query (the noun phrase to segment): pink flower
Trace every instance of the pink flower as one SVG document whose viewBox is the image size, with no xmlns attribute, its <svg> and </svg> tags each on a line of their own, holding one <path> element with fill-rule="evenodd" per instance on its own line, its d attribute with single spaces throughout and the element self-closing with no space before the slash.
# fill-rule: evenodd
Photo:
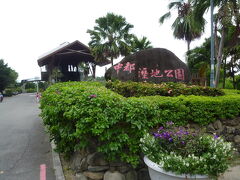
<svg viewBox="0 0 240 180">
<path fill-rule="evenodd" d="M 96 98 L 98 96 L 95 94 L 93 94 L 88 97 L 90 98 Z"/>
</svg>

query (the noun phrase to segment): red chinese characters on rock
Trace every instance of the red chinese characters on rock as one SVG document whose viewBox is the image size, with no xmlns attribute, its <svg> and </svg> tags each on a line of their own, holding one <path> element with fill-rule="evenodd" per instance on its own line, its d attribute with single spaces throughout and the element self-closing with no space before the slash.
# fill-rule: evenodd
<svg viewBox="0 0 240 180">
<path fill-rule="evenodd" d="M 174 70 L 175 74 L 175 78 L 181 80 L 185 80 L 184 71 L 184 69 L 178 69 Z"/>
<path fill-rule="evenodd" d="M 163 74 L 160 74 L 160 70 L 156 69 L 154 70 L 152 69 L 150 74 L 152 78 L 153 77 L 163 77 Z"/>
<path fill-rule="evenodd" d="M 174 77 L 173 72 L 175 71 L 171 70 L 164 70 L 164 72 L 166 75 L 166 77 Z"/>
<path fill-rule="evenodd" d="M 138 69 L 138 77 L 145 80 L 150 78 L 165 78 L 165 77 L 169 78 L 173 78 L 179 80 L 183 80 L 184 82 L 185 78 L 184 69 L 168 69 L 160 71 L 159 69 L 149 69 L 145 67 Z M 127 62 L 125 65 L 120 63 L 114 66 L 114 68 L 118 74 L 121 69 L 122 69 L 130 74 L 131 73 L 136 70 L 135 67 L 135 63 L 133 63 Z"/>
<path fill-rule="evenodd" d="M 138 77 L 144 79 L 148 79 L 149 72 L 148 74 L 147 68 L 139 68 L 138 75 Z"/>
<path fill-rule="evenodd" d="M 184 75 L 184 69 L 167 70 L 164 70 L 162 74 L 159 69 L 151 69 L 151 72 L 149 73 L 147 68 L 139 68 L 138 75 L 139 78 L 144 79 L 149 79 L 149 77 L 162 78 L 164 77 L 173 78 L 180 80 L 185 80 Z"/>
<path fill-rule="evenodd" d="M 127 62 L 123 70 L 124 71 L 128 71 L 130 74 L 134 69 L 135 71 L 135 63 L 131 64 L 132 63 Z"/>
<path fill-rule="evenodd" d="M 115 71 L 116 69 L 117 75 L 122 68 L 123 68 L 123 71 L 128 71 L 130 74 L 134 69 L 135 71 L 135 63 L 132 63 L 132 64 L 128 62 L 127 62 L 125 66 L 123 66 L 125 65 L 120 63 L 114 66 Z"/>
<path fill-rule="evenodd" d="M 118 75 L 119 71 L 123 66 L 123 64 L 118 64 L 114 66 L 115 71 L 116 69 L 116 71 Z"/>
</svg>

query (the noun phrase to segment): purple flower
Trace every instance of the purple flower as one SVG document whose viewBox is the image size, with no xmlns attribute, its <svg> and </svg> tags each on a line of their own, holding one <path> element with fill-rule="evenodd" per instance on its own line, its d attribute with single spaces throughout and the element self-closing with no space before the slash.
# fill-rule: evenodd
<svg viewBox="0 0 240 180">
<path fill-rule="evenodd" d="M 217 139 L 219 136 L 215 134 L 214 135 L 214 139 Z"/>
<path fill-rule="evenodd" d="M 161 135 L 157 133 L 153 133 L 153 136 L 156 138 L 161 137 Z"/>
<path fill-rule="evenodd" d="M 174 140 L 171 138 L 167 139 L 171 142 Z"/>
<path fill-rule="evenodd" d="M 162 126 L 157 130 L 160 131 L 164 129 L 164 128 Z"/>
<path fill-rule="evenodd" d="M 170 126 L 174 124 L 172 121 L 168 121 L 170 122 L 166 122 L 166 125 Z"/>
<path fill-rule="evenodd" d="M 93 94 L 88 97 L 90 98 L 96 98 L 98 96 L 95 94 Z"/>
<path fill-rule="evenodd" d="M 183 141 L 180 143 L 185 144 L 185 142 Z"/>
</svg>

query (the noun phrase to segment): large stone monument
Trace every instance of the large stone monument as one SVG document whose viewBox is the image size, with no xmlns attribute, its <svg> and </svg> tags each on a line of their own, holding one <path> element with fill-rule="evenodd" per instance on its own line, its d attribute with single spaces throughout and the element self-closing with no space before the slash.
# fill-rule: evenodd
<svg viewBox="0 0 240 180">
<path fill-rule="evenodd" d="M 140 51 L 125 57 L 124 59 L 117 64 L 107 70 L 105 77 L 107 80 L 112 79 L 118 79 L 122 81 L 127 81 L 129 80 L 139 82 L 144 82 L 142 81 L 158 83 L 163 82 L 190 82 L 190 72 L 186 64 L 181 61 L 175 54 L 170 51 L 166 49 L 160 48 L 151 48 L 153 49 L 148 49 Z"/>
</svg>

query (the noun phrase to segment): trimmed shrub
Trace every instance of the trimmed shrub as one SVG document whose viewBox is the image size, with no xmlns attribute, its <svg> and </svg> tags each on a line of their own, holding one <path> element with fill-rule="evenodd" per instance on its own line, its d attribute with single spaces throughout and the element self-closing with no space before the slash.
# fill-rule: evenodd
<svg viewBox="0 0 240 180">
<path fill-rule="evenodd" d="M 137 165 L 139 161 L 140 154 L 139 141 L 144 132 L 156 127 L 168 121 L 172 121 L 179 125 L 184 125 L 189 122 L 195 122 L 201 125 L 205 125 L 220 118 L 230 118 L 239 116 L 240 108 L 240 96 L 237 91 L 227 91 L 225 96 L 214 97 L 200 96 L 185 96 L 181 95 L 176 97 L 152 96 L 144 97 L 136 97 L 126 98 L 106 88 L 98 82 L 69 82 L 65 83 L 59 83 L 49 87 L 42 95 L 41 106 L 42 111 L 41 116 L 52 138 L 55 142 L 57 146 L 57 150 L 66 154 L 70 154 L 74 151 L 87 147 L 94 143 L 98 148 L 97 150 L 106 154 L 111 161 L 115 158 L 121 158 L 122 161 Z"/>
<path fill-rule="evenodd" d="M 36 92 L 36 89 L 30 88 L 28 89 L 26 89 L 27 94 L 28 93 L 32 93 Z"/>
<path fill-rule="evenodd" d="M 156 84 L 141 82 L 130 82 L 132 81 L 125 82 L 117 81 L 111 82 L 113 81 L 109 81 L 105 84 L 107 88 L 112 90 L 117 93 L 122 95 L 125 97 L 131 97 L 152 96 L 158 95 L 163 96 L 172 96 L 187 95 L 208 96 L 221 96 L 225 94 L 222 90 L 214 88 L 197 86 L 196 85 L 188 86 L 182 83 L 176 83 L 170 82 L 166 83 Z"/>
<path fill-rule="evenodd" d="M 7 88 L 6 90 L 5 88 L 4 95 L 4 96 L 9 97 L 13 95 L 14 95 L 13 90 L 9 88 Z"/>
</svg>

